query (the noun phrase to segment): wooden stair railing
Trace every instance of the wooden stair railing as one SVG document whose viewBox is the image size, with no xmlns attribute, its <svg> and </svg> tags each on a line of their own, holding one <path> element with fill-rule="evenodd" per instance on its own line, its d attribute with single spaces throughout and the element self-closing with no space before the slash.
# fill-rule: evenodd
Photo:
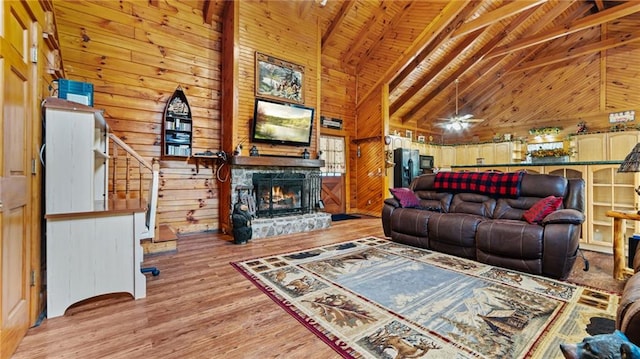
<svg viewBox="0 0 640 359">
<path fill-rule="evenodd" d="M 158 238 L 158 227 L 156 223 L 159 182 L 159 163 L 158 159 L 154 158 L 151 163 L 142 157 L 128 145 L 113 133 L 109 133 L 109 144 L 112 163 L 109 167 L 109 183 L 110 197 L 117 199 L 138 199 L 144 203 L 147 207 L 146 220 L 146 231 L 139 234 L 140 239 L 150 239 L 153 241 Z"/>
</svg>

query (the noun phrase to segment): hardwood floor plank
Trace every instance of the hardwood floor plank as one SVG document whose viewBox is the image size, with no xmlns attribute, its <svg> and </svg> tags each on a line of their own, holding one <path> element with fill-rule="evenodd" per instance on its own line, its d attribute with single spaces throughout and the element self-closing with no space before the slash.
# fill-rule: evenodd
<svg viewBox="0 0 640 359">
<path fill-rule="evenodd" d="M 299 250 L 373 235 L 383 236 L 380 218 L 366 218 L 336 222 L 329 229 L 277 237 L 256 239 L 245 245 L 234 245 L 229 235 L 206 233 L 179 236 L 178 252 L 146 256 L 144 266 L 157 266 L 162 273 L 157 277 L 147 276 L 147 297 L 136 302 L 127 294 L 110 295 L 86 301 L 69 308 L 64 316 L 43 321 L 41 325 L 30 329 L 14 355 L 13 359 L 64 358 L 218 358 L 340 358 L 338 354 L 275 303 L 231 266 L 230 262 Z"/>
<path fill-rule="evenodd" d="M 230 262 L 283 253 L 370 236 L 383 236 L 380 218 L 364 217 L 359 219 L 335 222 L 330 229 L 277 237 L 255 239 L 245 245 L 233 245 L 231 236 L 208 233 L 180 236 L 177 252 L 147 256 L 144 266 L 156 266 L 162 271 L 158 277 L 147 276 L 147 298 L 135 301 L 128 295 L 113 295 L 83 302 L 70 308 L 64 316 L 44 321 L 39 327 L 31 328 L 17 350 L 14 359 L 65 358 L 160 358 L 164 359 L 205 358 L 337 358 L 341 357 L 231 266 Z M 586 253 L 593 261 L 590 273 L 582 273 L 582 263 L 575 263 L 574 272 L 594 278 L 611 278 L 611 256 L 596 261 L 593 253 Z M 612 280 L 619 289 L 623 285 Z"/>
</svg>

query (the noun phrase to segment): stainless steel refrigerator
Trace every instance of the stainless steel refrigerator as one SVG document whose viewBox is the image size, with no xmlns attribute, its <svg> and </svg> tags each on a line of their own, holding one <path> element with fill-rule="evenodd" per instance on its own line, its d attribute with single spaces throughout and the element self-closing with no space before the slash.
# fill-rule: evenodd
<svg viewBox="0 0 640 359">
<path fill-rule="evenodd" d="M 394 149 L 394 160 L 395 164 L 394 169 L 394 187 L 408 187 L 412 180 L 421 174 L 419 159 L 419 152 L 420 151 L 400 148 Z"/>
</svg>

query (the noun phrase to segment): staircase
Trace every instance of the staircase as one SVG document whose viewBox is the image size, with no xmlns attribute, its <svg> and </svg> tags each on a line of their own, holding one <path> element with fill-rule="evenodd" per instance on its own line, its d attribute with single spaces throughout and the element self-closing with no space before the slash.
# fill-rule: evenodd
<svg viewBox="0 0 640 359">
<path fill-rule="evenodd" d="M 109 150 L 111 163 L 109 167 L 109 197 L 118 200 L 126 200 L 137 199 L 143 201 L 147 208 L 144 228 L 138 235 L 142 245 L 144 254 L 159 253 L 177 250 L 177 237 L 174 232 L 169 226 L 157 224 L 157 208 L 159 184 L 159 161 L 154 158 L 151 164 L 128 145 L 113 133 L 109 133 Z"/>
</svg>

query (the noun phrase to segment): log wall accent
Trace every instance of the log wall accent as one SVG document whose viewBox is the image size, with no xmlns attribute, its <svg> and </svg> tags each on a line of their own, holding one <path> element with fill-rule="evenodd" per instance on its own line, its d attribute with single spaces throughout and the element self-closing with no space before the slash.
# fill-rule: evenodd
<svg viewBox="0 0 640 359">
<path fill-rule="evenodd" d="M 240 34 L 238 17 L 239 15 L 239 2 L 235 1 L 227 1 L 224 6 L 223 15 L 222 66 L 223 70 L 222 75 L 222 93 L 226 95 L 222 97 L 222 118 L 232 119 L 232 120 L 222 121 L 222 149 L 225 151 L 231 151 L 238 144 L 243 143 L 238 141 L 238 127 L 235 123 L 238 117 L 239 89 L 240 80 L 238 61 L 237 62 Z M 226 233 L 230 233 L 232 227 L 231 224 L 230 212 L 232 207 L 231 200 L 232 191 L 230 181 L 226 181 L 220 186 L 218 207 L 219 217 L 219 228 Z M 244 144 L 246 152 L 249 148 L 248 144 Z M 229 166 L 227 173 L 231 174 L 231 169 Z"/>
<path fill-rule="evenodd" d="M 220 69 L 221 27 L 220 20 L 214 17 L 213 25 L 203 23 L 202 14 L 183 2 L 170 0 L 158 2 L 156 7 L 144 1 L 54 1 L 54 8 L 62 50 L 63 61 L 68 79 L 94 83 L 94 106 L 105 110 L 105 116 L 114 133 L 149 161 L 160 156 L 162 116 L 166 102 L 178 86 L 182 87 L 192 108 L 194 129 L 193 138 L 194 152 L 219 149 L 221 145 L 220 87 L 221 77 Z M 194 165 L 183 160 L 162 160 L 157 222 L 172 226 L 179 233 L 218 229 L 218 182 L 210 169 L 202 169 L 196 174 Z"/>
</svg>

